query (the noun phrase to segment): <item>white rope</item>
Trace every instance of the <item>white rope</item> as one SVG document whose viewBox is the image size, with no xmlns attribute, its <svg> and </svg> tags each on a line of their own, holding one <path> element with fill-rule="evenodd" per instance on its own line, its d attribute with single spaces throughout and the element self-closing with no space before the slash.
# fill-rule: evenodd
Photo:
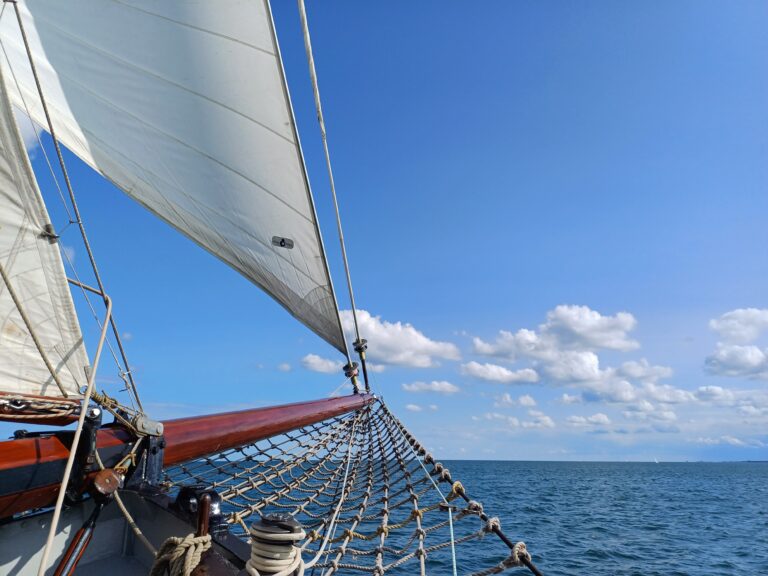
<svg viewBox="0 0 768 576">
<path fill-rule="evenodd" d="M 253 525 L 249 531 L 251 536 L 251 556 L 246 565 L 245 570 L 252 576 L 261 576 L 263 570 L 271 576 L 303 576 L 305 567 L 301 554 L 301 549 L 293 545 L 289 547 L 285 545 L 286 542 L 293 543 L 304 539 L 307 535 L 303 530 L 292 533 L 272 533 L 259 530 L 257 525 Z M 265 543 L 264 540 L 284 544 L 282 545 Z"/>
<path fill-rule="evenodd" d="M 167 572 L 172 576 L 189 576 L 199 563 L 204 552 L 211 548 L 212 540 L 210 534 L 203 536 L 197 536 L 192 533 L 183 538 L 175 537 L 168 538 L 163 544 L 157 554 L 156 559 L 150 571 L 150 576 L 162 576 Z"/>
</svg>

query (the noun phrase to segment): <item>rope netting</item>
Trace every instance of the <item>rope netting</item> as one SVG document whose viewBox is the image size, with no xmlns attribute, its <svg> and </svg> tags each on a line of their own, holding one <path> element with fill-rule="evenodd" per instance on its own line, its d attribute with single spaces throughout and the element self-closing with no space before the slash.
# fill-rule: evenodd
<svg viewBox="0 0 768 576">
<path fill-rule="evenodd" d="M 469 498 L 460 482 L 455 482 L 447 468 L 433 459 L 380 400 L 366 408 L 285 434 L 166 469 L 166 481 L 175 488 L 192 485 L 205 486 L 221 495 L 226 521 L 233 533 L 244 539 L 249 539 L 249 526 L 262 515 L 276 512 L 291 514 L 303 527 L 307 536 L 295 545 L 300 548 L 307 574 L 326 575 L 358 571 L 375 574 L 454 573 L 481 575 L 499 573 L 513 566 L 528 565 L 535 571 L 522 542 L 515 545 L 502 533 L 499 520 L 488 516 L 480 503 Z M 491 534 L 481 548 L 474 543 Z"/>
</svg>

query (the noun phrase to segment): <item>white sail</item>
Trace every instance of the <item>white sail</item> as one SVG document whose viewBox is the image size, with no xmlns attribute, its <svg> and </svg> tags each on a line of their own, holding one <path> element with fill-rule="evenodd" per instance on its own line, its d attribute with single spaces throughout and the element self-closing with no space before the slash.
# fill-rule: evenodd
<svg viewBox="0 0 768 576">
<path fill-rule="evenodd" d="M 78 397 L 80 387 L 86 380 L 85 368 L 88 361 L 65 273 L 57 240 L 51 236 L 50 221 L 38 188 L 12 112 L 4 80 L 0 73 L 0 264 L 23 311 L 46 356 L 68 396 Z M 0 280 L 0 393 L 60 397 L 62 393 L 47 367 L 27 325 L 5 282 Z"/>
<path fill-rule="evenodd" d="M 311 195 L 267 1 L 155 0 L 33 0 L 18 3 L 58 138 L 71 150 L 134 199 L 264 289 L 306 325 L 341 351 L 344 344 Z M 22 98 L 39 124 L 46 124 L 14 14 L 7 5 L 0 26 L 0 36 L 21 90 L 11 89 L 12 100 L 22 106 Z"/>
</svg>

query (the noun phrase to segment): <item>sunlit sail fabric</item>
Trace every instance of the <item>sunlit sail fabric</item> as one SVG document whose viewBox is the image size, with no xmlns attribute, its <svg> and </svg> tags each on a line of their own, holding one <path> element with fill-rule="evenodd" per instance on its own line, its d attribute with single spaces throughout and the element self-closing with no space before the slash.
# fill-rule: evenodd
<svg viewBox="0 0 768 576">
<path fill-rule="evenodd" d="M 338 349 L 343 350 L 343 338 L 295 126 L 268 3 L 256 0 L 223 2 L 179 0 L 160 2 L 145 0 L 39 0 L 19 4 L 57 136 L 71 150 L 134 199 L 264 289 L 306 325 Z M 46 124 L 13 11 L 7 8 L 0 24 L 0 35 L 21 90 L 11 89 L 12 100 L 21 106 L 22 96 L 36 121 Z"/>
<path fill-rule="evenodd" d="M 86 383 L 85 367 L 88 361 L 61 258 L 58 241 L 50 235 L 49 218 L 38 188 L 12 112 L 5 84 L 0 73 L 0 263 L 49 361 L 68 395 L 78 397 L 80 385 Z M 48 370 L 25 322 L 4 281 L 0 281 L 0 393 L 61 397 L 62 393 Z"/>
</svg>

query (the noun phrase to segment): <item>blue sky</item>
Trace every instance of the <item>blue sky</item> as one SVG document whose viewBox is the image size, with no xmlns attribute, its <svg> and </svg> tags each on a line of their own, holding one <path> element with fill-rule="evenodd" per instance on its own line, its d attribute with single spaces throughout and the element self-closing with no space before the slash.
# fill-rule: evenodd
<svg viewBox="0 0 768 576">
<path fill-rule="evenodd" d="M 760 2 L 439 2 L 347 2 L 308 2 L 309 19 L 356 294 L 376 371 L 373 385 L 410 428 L 441 458 L 668 460 L 768 459 L 768 225 L 768 36 L 768 6 Z M 344 382 L 340 372 L 322 373 L 339 355 L 248 282 L 168 228 L 68 154 L 82 210 L 146 404 L 160 418 L 324 397 Z M 275 17 L 298 122 L 337 286 L 344 284 L 295 2 L 274 2 Z M 62 215 L 39 150 L 33 161 L 55 220 Z M 82 271 L 88 266 L 72 228 L 62 236 Z M 109 387 L 115 370 L 105 361 L 101 382 Z M 96 332 L 81 304 L 84 329 L 91 338 Z"/>
</svg>

